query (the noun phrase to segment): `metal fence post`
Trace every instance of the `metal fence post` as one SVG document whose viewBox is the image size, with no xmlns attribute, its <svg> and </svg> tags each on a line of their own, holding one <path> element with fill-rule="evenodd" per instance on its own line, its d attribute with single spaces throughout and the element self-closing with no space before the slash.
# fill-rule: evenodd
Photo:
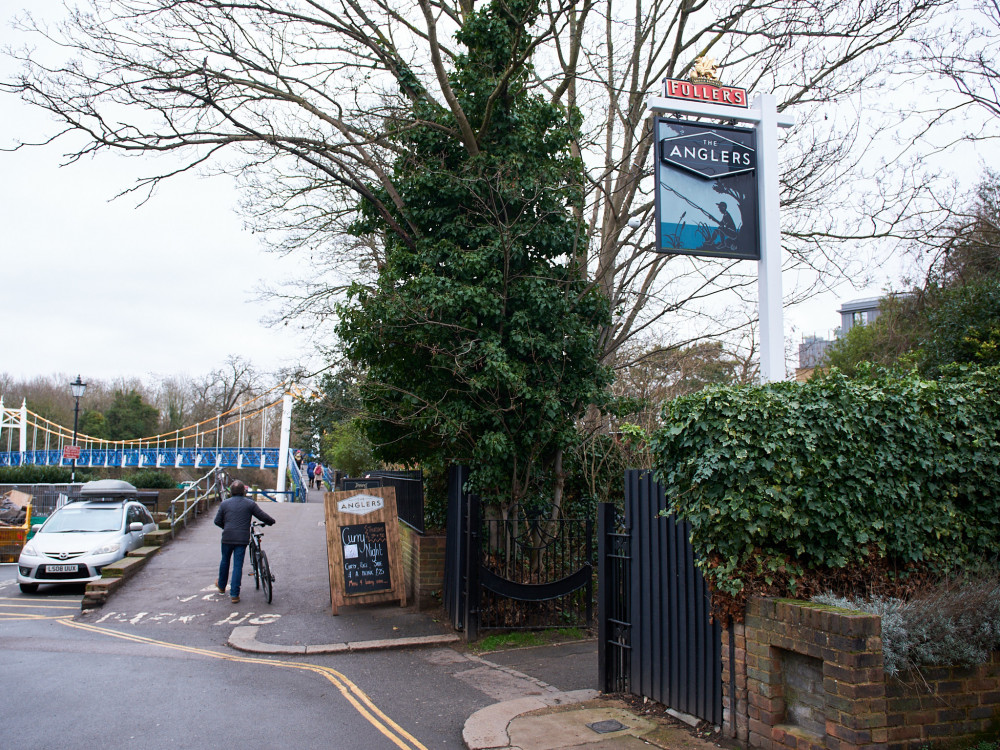
<svg viewBox="0 0 1000 750">
<path fill-rule="evenodd" d="M 585 523 L 586 545 L 586 563 L 590 566 L 591 570 L 595 570 L 595 563 L 593 555 L 594 551 L 593 546 L 593 536 L 594 528 L 593 519 L 587 518 Z M 586 617 L 587 627 L 590 628 L 593 623 L 593 598 L 594 578 L 591 574 L 586 587 Z"/>
<path fill-rule="evenodd" d="M 457 630 L 464 630 L 465 597 L 464 578 L 466 571 L 466 539 L 465 532 L 466 524 L 465 513 L 467 509 L 463 487 L 467 474 L 467 468 L 453 464 L 449 469 L 448 478 L 448 497 L 445 578 L 443 599 L 453 627 Z"/>
<path fill-rule="evenodd" d="M 598 683 L 597 688 L 602 692 L 610 692 L 608 682 L 608 630 L 610 578 L 608 559 L 607 538 L 608 528 L 613 527 L 615 510 L 612 503 L 599 503 L 598 508 L 598 614 Z"/>
<path fill-rule="evenodd" d="M 481 593 L 479 577 L 479 571 L 481 563 L 481 509 L 480 498 L 476 495 L 468 494 L 464 497 L 468 508 L 466 515 L 467 524 L 466 531 L 466 540 L 467 550 L 466 555 L 465 630 L 467 643 L 478 639 Z"/>
</svg>

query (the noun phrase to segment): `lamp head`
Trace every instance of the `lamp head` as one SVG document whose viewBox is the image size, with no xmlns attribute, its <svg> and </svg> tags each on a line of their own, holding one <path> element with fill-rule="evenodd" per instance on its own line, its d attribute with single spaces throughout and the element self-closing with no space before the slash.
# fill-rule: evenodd
<svg viewBox="0 0 1000 750">
<path fill-rule="evenodd" d="M 76 381 L 70 383 L 74 397 L 78 398 L 82 397 L 86 389 L 87 385 L 86 383 L 82 382 L 80 375 L 78 375 Z"/>
</svg>

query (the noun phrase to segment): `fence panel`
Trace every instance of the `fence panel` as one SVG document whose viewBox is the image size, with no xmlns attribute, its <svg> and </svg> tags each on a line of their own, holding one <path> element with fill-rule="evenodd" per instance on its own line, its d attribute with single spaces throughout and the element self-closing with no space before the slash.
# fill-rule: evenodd
<svg viewBox="0 0 1000 750">
<path fill-rule="evenodd" d="M 56 509 L 60 496 L 73 497 L 79 494 L 82 483 L 73 484 L 66 483 L 54 484 L 0 484 L 0 496 L 11 490 L 18 490 L 32 495 L 32 517 L 46 517 Z"/>
<path fill-rule="evenodd" d="M 629 605 L 631 652 L 629 667 L 630 692 L 653 699 L 672 708 L 717 724 L 722 722 L 721 626 L 711 622 L 709 593 L 705 581 L 695 564 L 695 557 L 689 541 L 690 525 L 672 516 L 663 518 L 658 513 L 667 507 L 664 491 L 649 472 L 631 470 L 626 473 L 625 522 L 630 544 Z"/>
<path fill-rule="evenodd" d="M 467 640 L 475 640 L 480 629 L 590 626 L 593 618 L 594 579 L 593 572 L 593 521 L 577 519 L 552 521 L 541 519 L 483 519 L 483 508 L 479 498 L 464 491 L 469 475 L 467 467 L 452 466 L 449 471 L 444 605 L 454 627 L 465 630 Z"/>
</svg>

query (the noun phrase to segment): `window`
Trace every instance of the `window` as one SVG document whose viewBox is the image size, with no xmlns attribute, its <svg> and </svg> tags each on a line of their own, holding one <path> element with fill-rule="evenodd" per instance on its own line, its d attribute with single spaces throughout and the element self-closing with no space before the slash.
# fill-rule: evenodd
<svg viewBox="0 0 1000 750">
<path fill-rule="evenodd" d="M 99 532 L 116 531 L 121 528 L 122 516 L 122 506 L 94 506 L 79 504 L 70 504 L 53 513 L 46 522 L 40 531 L 45 533 L 88 532 Z"/>
</svg>

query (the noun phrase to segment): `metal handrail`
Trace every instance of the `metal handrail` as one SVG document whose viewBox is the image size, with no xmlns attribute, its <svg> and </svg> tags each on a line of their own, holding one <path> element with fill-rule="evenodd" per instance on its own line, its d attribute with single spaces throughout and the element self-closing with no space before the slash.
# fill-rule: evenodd
<svg viewBox="0 0 1000 750">
<path fill-rule="evenodd" d="M 292 492 L 294 493 L 293 502 L 297 500 L 304 503 L 307 501 L 306 484 L 303 480 L 302 471 L 294 459 L 294 451 L 289 448 L 288 455 L 288 472 L 292 481 Z"/>
<path fill-rule="evenodd" d="M 179 524 L 183 523 L 185 528 L 187 527 L 188 517 L 192 512 L 194 517 L 198 517 L 198 509 L 202 501 L 206 499 L 213 494 L 218 497 L 222 497 L 226 481 L 226 472 L 219 469 L 214 468 L 190 485 L 176 498 L 170 504 L 169 518 L 172 531 L 176 530 Z M 184 509 L 180 516 L 176 515 L 176 506 L 181 500 L 184 504 Z M 188 495 L 194 491 L 193 499 Z"/>
</svg>

